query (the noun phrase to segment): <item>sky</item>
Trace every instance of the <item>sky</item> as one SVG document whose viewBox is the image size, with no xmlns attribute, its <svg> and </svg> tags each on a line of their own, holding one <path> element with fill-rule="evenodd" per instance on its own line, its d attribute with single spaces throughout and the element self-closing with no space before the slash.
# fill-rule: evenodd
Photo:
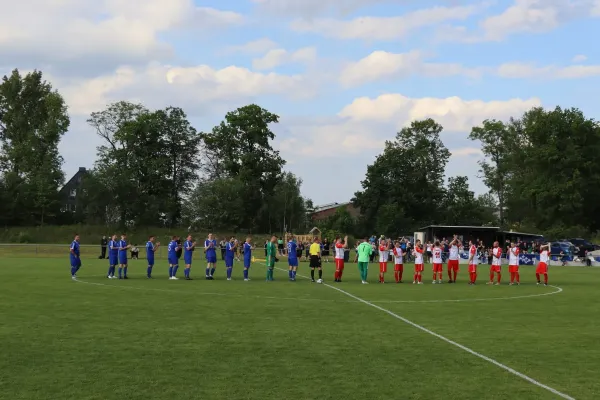
<svg viewBox="0 0 600 400">
<path fill-rule="evenodd" d="M 285 169 L 303 178 L 302 193 L 317 204 L 349 201 L 360 187 L 367 168 L 397 132 L 413 120 L 432 117 L 443 126 L 442 140 L 452 155 L 446 170 L 447 176 L 467 175 L 472 189 L 479 194 L 488 190 L 478 177 L 479 144 L 468 139 L 469 130 L 486 119 L 508 120 L 535 106 L 580 108 L 588 117 L 600 119 L 597 91 L 600 86 L 600 0 L 431 0 L 0 0 L 0 74 L 7 74 L 16 67 L 24 73 L 38 68 L 66 100 L 72 124 L 60 145 L 67 180 L 80 167 L 93 168 L 97 146 L 103 143 L 86 121 L 91 112 L 103 110 L 111 102 L 123 100 L 139 102 L 152 109 L 173 106 L 182 107 L 197 130 L 208 131 L 230 111 L 253 102 L 280 116 L 280 123 L 272 127 L 277 136 L 273 144 L 287 162 Z"/>
</svg>

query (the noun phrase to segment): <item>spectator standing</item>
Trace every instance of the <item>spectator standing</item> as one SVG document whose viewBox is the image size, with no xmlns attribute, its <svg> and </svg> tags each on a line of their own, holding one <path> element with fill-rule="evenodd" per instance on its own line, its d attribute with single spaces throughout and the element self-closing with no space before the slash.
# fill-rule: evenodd
<svg viewBox="0 0 600 400">
<path fill-rule="evenodd" d="M 131 251 L 131 259 L 139 259 L 139 249 L 137 246 L 137 244 L 134 244 L 130 251 Z"/>
<path fill-rule="evenodd" d="M 222 239 L 219 244 L 221 255 L 222 260 L 225 260 L 226 247 L 227 243 L 224 239 Z"/>
<path fill-rule="evenodd" d="M 101 254 L 99 258 L 101 259 L 105 259 L 106 258 L 106 254 L 108 242 L 108 240 L 106 236 L 103 236 L 101 239 L 101 244 L 100 242 L 101 248 Z"/>
</svg>

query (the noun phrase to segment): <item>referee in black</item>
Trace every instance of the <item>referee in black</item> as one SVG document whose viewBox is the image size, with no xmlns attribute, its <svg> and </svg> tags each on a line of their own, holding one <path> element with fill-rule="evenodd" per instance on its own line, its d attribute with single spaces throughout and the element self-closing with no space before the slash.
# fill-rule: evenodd
<svg viewBox="0 0 600 400">
<path fill-rule="evenodd" d="M 315 282 L 314 276 L 315 274 L 315 267 L 319 272 L 319 279 L 322 279 L 321 253 L 321 248 L 318 237 L 315 237 L 312 244 L 311 243 L 309 251 L 310 257 L 311 281 Z"/>
</svg>

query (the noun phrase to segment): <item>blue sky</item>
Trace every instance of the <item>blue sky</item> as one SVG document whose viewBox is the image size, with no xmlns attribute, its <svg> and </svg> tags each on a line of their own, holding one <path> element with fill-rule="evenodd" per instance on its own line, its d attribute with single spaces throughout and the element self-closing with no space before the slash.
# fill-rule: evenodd
<svg viewBox="0 0 600 400">
<path fill-rule="evenodd" d="M 182 0 L 64 0 L 59 2 L 21 0 L 0 17 L 0 73 L 16 67 L 24 71 L 40 68 L 66 99 L 72 119 L 72 126 L 60 146 L 68 176 L 81 166 L 92 167 L 100 140 L 85 122 L 89 114 L 116 100 L 139 101 L 150 107 L 182 106 L 198 130 L 208 130 L 230 110 L 253 101 L 281 116 L 281 123 L 273 127 L 278 136 L 274 144 L 288 162 L 286 168 L 303 178 L 303 193 L 317 204 L 348 201 L 358 189 L 368 165 L 400 128 L 415 119 L 433 117 L 446 128 L 441 138 L 453 154 L 447 169 L 447 176 L 468 175 L 472 189 L 481 194 L 487 190 L 477 177 L 478 144 L 467 140 L 470 129 L 488 117 L 505 120 L 535 106 L 580 107 L 589 117 L 600 118 L 596 100 L 600 79 L 600 54 L 594 38 L 600 37 L 600 0 L 500 0 L 496 1 L 362 0 L 240 0 L 202 1 Z"/>
</svg>

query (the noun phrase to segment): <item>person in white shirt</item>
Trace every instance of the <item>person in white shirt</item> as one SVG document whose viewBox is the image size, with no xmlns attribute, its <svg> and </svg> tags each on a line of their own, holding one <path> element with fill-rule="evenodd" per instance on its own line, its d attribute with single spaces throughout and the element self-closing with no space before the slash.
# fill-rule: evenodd
<svg viewBox="0 0 600 400">
<path fill-rule="evenodd" d="M 477 277 L 477 267 L 479 262 L 478 257 L 478 253 L 477 248 L 471 240 L 469 243 L 469 270 L 470 280 L 469 285 L 475 285 Z"/>
<path fill-rule="evenodd" d="M 540 285 L 541 283 L 540 279 L 540 275 L 544 275 L 544 285 L 548 287 L 548 268 L 550 253 L 550 249 L 551 247 L 549 243 L 540 247 L 540 260 L 536 269 L 536 274 L 537 284 Z"/>
<path fill-rule="evenodd" d="M 449 279 L 448 283 L 456 283 L 457 274 L 459 270 L 459 246 L 461 245 L 456 235 L 454 235 L 453 239 L 450 245 L 448 264 L 448 275 Z"/>
<path fill-rule="evenodd" d="M 403 259 L 404 253 L 401 247 L 401 242 L 396 240 L 395 246 L 393 250 L 394 262 L 394 271 L 395 279 L 396 283 L 402 283 L 403 267 Z"/>
<path fill-rule="evenodd" d="M 432 260 L 433 254 L 432 255 L 433 246 L 431 242 L 429 240 L 426 245 L 426 250 L 427 262 L 431 264 Z"/>
<path fill-rule="evenodd" d="M 416 240 L 414 249 L 413 254 L 415 258 L 415 271 L 413 284 L 422 284 L 422 273 L 424 270 L 423 259 L 423 255 L 424 251 L 420 240 Z"/>
<path fill-rule="evenodd" d="M 437 283 L 442 284 L 443 268 L 442 250 L 439 241 L 436 241 L 434 246 L 432 250 L 433 268 L 433 279 L 432 283 L 435 284 L 436 282 L 436 275 L 438 279 Z"/>
<path fill-rule="evenodd" d="M 519 264 L 519 256 L 520 250 L 518 246 L 516 246 L 514 242 L 511 242 L 509 250 L 509 265 L 510 281 L 510 285 L 520 285 Z"/>
<path fill-rule="evenodd" d="M 494 285 L 500 285 L 501 279 L 501 273 L 502 253 L 502 249 L 499 245 L 499 241 L 495 241 L 493 246 L 492 255 L 492 264 L 490 270 L 490 282 L 488 282 L 489 286 L 494 284 L 494 275 L 497 275 L 497 281 Z"/>
<path fill-rule="evenodd" d="M 342 277 L 344 268 L 344 258 L 345 252 L 348 246 L 348 237 L 346 236 L 342 242 L 341 238 L 336 238 L 335 249 L 335 266 L 336 268 L 334 276 L 334 282 L 341 282 Z"/>
<path fill-rule="evenodd" d="M 379 263 L 380 267 L 379 282 L 384 284 L 384 277 L 387 270 L 387 266 L 389 258 L 389 252 L 391 249 L 391 240 L 381 239 L 379 247 Z"/>
</svg>

